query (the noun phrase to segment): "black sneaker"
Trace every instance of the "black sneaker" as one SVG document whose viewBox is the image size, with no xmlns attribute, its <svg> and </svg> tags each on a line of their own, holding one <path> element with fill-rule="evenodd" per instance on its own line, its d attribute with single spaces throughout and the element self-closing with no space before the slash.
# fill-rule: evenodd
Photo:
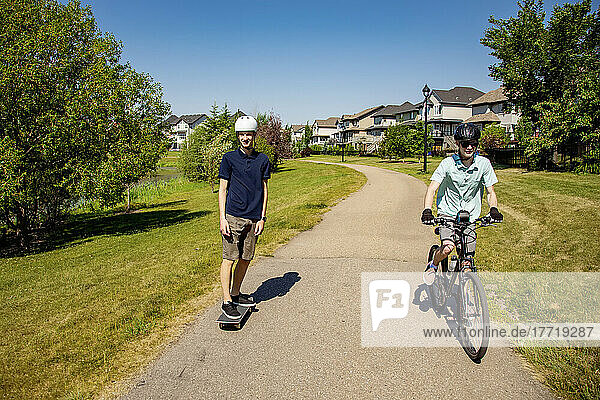
<svg viewBox="0 0 600 400">
<path fill-rule="evenodd" d="M 240 293 L 238 296 L 231 296 L 233 304 L 238 305 L 244 307 L 252 307 L 256 306 L 256 304 L 252 298 L 251 296 Z"/>
<path fill-rule="evenodd" d="M 237 319 L 241 318 L 241 315 L 237 310 L 236 306 L 231 302 L 224 302 L 221 307 L 224 314 L 229 318 L 233 319 Z"/>
</svg>

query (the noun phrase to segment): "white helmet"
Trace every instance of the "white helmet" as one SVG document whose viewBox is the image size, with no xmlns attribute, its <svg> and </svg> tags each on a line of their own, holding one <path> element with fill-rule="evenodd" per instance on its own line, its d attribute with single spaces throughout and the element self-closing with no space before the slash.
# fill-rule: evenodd
<svg viewBox="0 0 600 400">
<path fill-rule="evenodd" d="M 256 132 L 257 128 L 257 121 L 251 116 L 241 116 L 236 120 L 235 125 L 235 131 L 238 132 L 250 132 L 248 131 Z"/>
</svg>

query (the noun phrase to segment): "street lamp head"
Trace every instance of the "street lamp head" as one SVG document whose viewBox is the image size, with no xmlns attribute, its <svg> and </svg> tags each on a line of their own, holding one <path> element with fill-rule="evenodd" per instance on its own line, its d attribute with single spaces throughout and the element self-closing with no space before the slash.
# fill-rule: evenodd
<svg viewBox="0 0 600 400">
<path fill-rule="evenodd" d="M 423 89 L 422 88 L 422 92 L 425 98 L 429 97 L 430 91 L 430 90 L 426 83 Z"/>
</svg>

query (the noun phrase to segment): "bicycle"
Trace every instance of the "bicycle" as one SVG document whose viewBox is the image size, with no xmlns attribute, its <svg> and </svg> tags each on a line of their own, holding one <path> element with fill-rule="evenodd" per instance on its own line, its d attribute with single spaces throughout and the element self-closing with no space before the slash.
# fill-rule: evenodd
<svg viewBox="0 0 600 400">
<path fill-rule="evenodd" d="M 441 262 L 429 291 L 431 302 L 434 309 L 439 315 L 452 307 L 448 303 L 449 298 L 454 298 L 456 307 L 456 314 L 454 318 L 457 325 L 457 335 L 462 347 L 471 360 L 479 363 L 486 353 L 489 342 L 489 314 L 487 300 L 483 286 L 477 274 L 477 269 L 472 256 L 466 255 L 466 238 L 465 231 L 470 224 L 469 213 L 465 211 L 460 211 L 455 219 L 435 218 L 431 225 L 437 225 L 435 232 L 439 235 L 439 227 L 447 227 L 454 230 L 453 238 L 457 254 L 451 256 L 449 266 L 447 257 Z M 494 226 L 490 217 L 486 216 L 475 220 L 472 225 L 473 231 L 488 226 Z M 439 246 L 434 244 L 429 250 L 428 263 L 432 260 Z"/>
</svg>

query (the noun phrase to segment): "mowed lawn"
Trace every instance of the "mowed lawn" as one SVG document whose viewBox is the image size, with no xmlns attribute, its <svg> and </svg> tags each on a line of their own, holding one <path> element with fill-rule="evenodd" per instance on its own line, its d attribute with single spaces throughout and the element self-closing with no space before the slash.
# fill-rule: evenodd
<svg viewBox="0 0 600 400">
<path fill-rule="evenodd" d="M 0 259 L 0 300 L 3 306 L 0 310 L 0 398 L 86 398 L 97 395 L 114 381 L 120 380 L 148 361 L 166 341 L 176 336 L 179 328 L 201 309 L 218 301 L 218 272 L 221 256 L 217 196 L 205 184 L 179 183 L 176 190 L 150 202 L 148 206 L 130 214 L 81 215 L 64 228 L 54 250 L 26 256 Z M 268 254 L 297 233 L 312 227 L 329 207 L 364 184 L 364 176 L 355 171 L 337 166 L 288 161 L 269 183 L 269 220 L 257 250 L 259 254 Z"/>
<path fill-rule="evenodd" d="M 495 188 L 499 201 L 499 208 L 506 218 L 497 228 L 489 228 L 478 231 L 477 264 L 486 271 L 575 271 L 600 272 L 600 254 L 597 250 L 597 242 L 600 235 L 600 176 L 549 172 L 531 172 L 521 169 L 496 167 L 496 171 L 499 181 Z M 600 348 L 517 348 L 519 352 L 532 364 L 539 376 L 562 397 L 577 399 L 600 399 Z M 381 167 L 412 175 L 428 183 L 431 175 L 442 158 L 433 158 L 428 166 L 428 175 L 421 172 L 422 164 L 415 159 L 408 159 L 404 162 L 389 161 L 368 157 L 350 157 L 347 162 Z M 339 162 L 340 156 L 312 156 L 308 159 Z M 436 240 L 432 229 L 432 241 Z M 487 212 L 486 204 L 483 212 Z"/>
</svg>

